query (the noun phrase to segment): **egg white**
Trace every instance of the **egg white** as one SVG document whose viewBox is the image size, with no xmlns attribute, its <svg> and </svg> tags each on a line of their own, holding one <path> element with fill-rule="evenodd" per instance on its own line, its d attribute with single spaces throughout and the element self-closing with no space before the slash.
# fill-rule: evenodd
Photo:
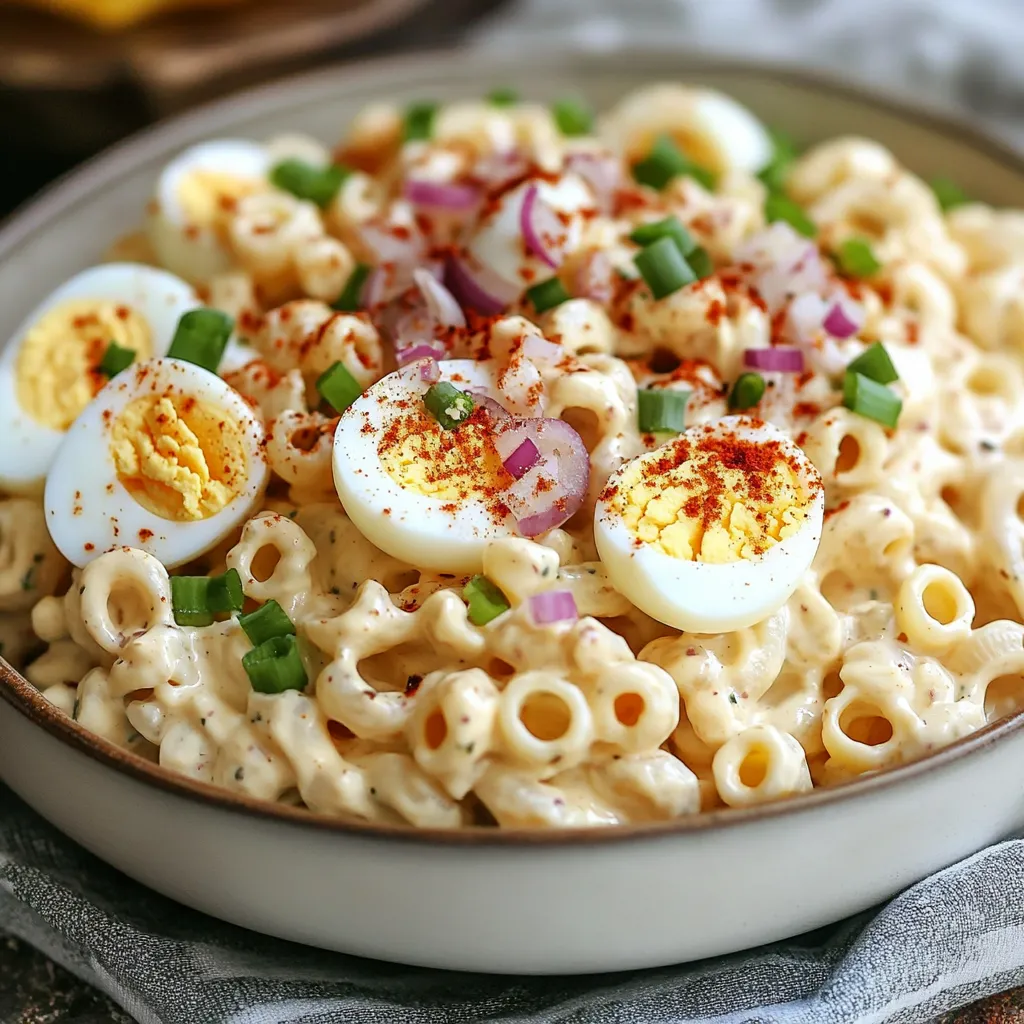
<svg viewBox="0 0 1024 1024">
<path fill-rule="evenodd" d="M 422 401 L 422 392 L 409 383 L 409 368 L 384 377 L 360 396 L 342 415 L 334 436 L 333 468 L 336 490 L 349 518 L 369 541 L 391 556 L 425 569 L 463 574 L 480 572 L 485 546 L 496 538 L 518 535 L 514 518 L 509 516 L 497 523 L 482 501 L 462 501 L 456 514 L 441 508 L 451 500 L 430 497 L 400 486 L 383 467 L 378 456 L 378 443 L 398 400 Z M 488 389 L 496 398 L 494 365 L 470 360 L 440 361 L 441 379 L 463 390 L 476 387 Z"/>
<path fill-rule="evenodd" d="M 265 147 L 247 140 L 221 139 L 207 141 L 183 151 L 163 169 L 156 184 L 154 209 L 147 221 L 147 236 L 161 264 L 191 282 L 200 283 L 231 268 L 232 262 L 230 253 L 213 231 L 205 227 L 190 225 L 179 196 L 179 189 L 183 180 L 192 172 L 203 171 L 256 180 L 266 179 L 271 169 L 271 155 Z"/>
<path fill-rule="evenodd" d="M 799 448 L 781 432 L 767 423 L 754 424 L 746 417 L 726 417 L 719 421 L 721 431 L 755 441 L 780 440 L 800 465 L 800 480 L 814 494 L 801 527 L 791 536 L 773 545 L 761 557 L 719 564 L 677 559 L 647 544 L 636 544 L 636 538 L 607 499 L 598 500 L 594 519 L 595 539 L 600 557 L 614 587 L 641 610 L 657 620 L 680 630 L 705 633 L 729 632 L 742 629 L 766 618 L 786 602 L 813 561 L 821 537 L 825 496 L 816 470 Z M 625 464 L 610 479 L 609 486 L 616 485 L 630 463 Z"/>
<path fill-rule="evenodd" d="M 467 246 L 471 259 L 490 271 L 507 285 L 521 291 L 531 284 L 550 278 L 555 272 L 546 262 L 527 252 L 521 229 L 521 212 L 526 193 L 532 185 L 537 185 L 538 197 L 558 212 L 571 215 L 565 229 L 567 237 L 565 252 L 571 252 L 580 246 L 584 222 L 579 212 L 595 207 L 593 194 L 582 178 L 571 172 L 556 182 L 539 179 L 528 180 L 501 196 L 494 208 L 485 215 Z"/>
<path fill-rule="evenodd" d="M 68 301 L 91 299 L 114 302 L 133 308 L 150 326 L 154 357 L 165 354 L 173 337 L 178 320 L 182 314 L 201 305 L 192 287 L 173 274 L 141 264 L 111 263 L 90 268 L 76 275 L 56 289 L 21 322 L 0 354 L 0 469 L 0 487 L 13 492 L 33 491 L 41 485 L 64 433 L 36 421 L 24 411 L 17 399 L 16 363 L 25 337 L 33 326 L 52 309 Z"/>
<path fill-rule="evenodd" d="M 123 545 L 145 550 L 170 569 L 187 562 L 214 547 L 254 512 L 266 488 L 269 472 L 262 446 L 265 428 L 242 396 L 218 376 L 198 366 L 176 359 L 157 359 L 134 365 L 111 380 L 74 422 L 59 448 L 47 477 L 44 498 L 47 527 L 55 544 L 67 560 L 81 568 L 104 551 Z M 119 480 L 111 454 L 110 433 L 120 413 L 137 397 L 168 391 L 216 406 L 240 427 L 249 471 L 243 488 L 223 509 L 203 520 L 182 522 L 166 519 L 140 505 Z"/>
</svg>

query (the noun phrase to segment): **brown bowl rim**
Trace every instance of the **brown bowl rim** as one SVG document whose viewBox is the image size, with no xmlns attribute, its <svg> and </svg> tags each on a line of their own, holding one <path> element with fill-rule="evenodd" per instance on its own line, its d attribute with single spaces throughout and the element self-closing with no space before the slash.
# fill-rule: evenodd
<svg viewBox="0 0 1024 1024">
<path fill-rule="evenodd" d="M 975 755 L 1022 729 L 1024 711 L 990 724 L 919 760 L 784 800 L 750 808 L 723 808 L 669 821 L 650 824 L 556 830 L 487 828 L 427 829 L 343 819 L 254 798 L 179 775 L 134 755 L 87 731 L 45 699 L 39 691 L 0 657 L 0 698 L 61 743 L 134 780 L 207 807 L 305 829 L 338 833 L 362 840 L 399 841 L 428 846 L 484 845 L 516 848 L 584 846 L 694 835 L 807 813 L 824 806 L 864 798 Z M 681 50 L 644 48 L 605 54 L 574 51 L 537 57 L 535 63 L 558 58 L 570 69 L 575 66 L 601 67 L 641 64 L 650 70 L 650 81 L 690 69 L 759 78 L 768 77 L 849 100 L 908 122 L 916 123 L 982 153 L 1024 178 L 1024 155 L 959 117 L 904 98 L 898 99 L 832 74 L 778 63 L 691 54 Z M 267 113 L 292 93 L 328 84 L 337 89 L 340 66 L 287 77 L 257 89 L 246 89 L 158 123 L 125 139 L 56 181 L 0 224 L 0 263 L 40 226 L 89 196 L 94 188 L 113 182 L 150 150 L 161 150 L 177 130 L 210 120 L 215 128 L 223 114 Z M 483 81 L 522 79 L 527 68 L 522 57 L 502 58 L 486 51 L 445 50 L 357 61 L 342 69 L 347 83 L 385 80 L 389 71 L 428 78 L 439 64 L 455 60 L 476 66 Z"/>
</svg>

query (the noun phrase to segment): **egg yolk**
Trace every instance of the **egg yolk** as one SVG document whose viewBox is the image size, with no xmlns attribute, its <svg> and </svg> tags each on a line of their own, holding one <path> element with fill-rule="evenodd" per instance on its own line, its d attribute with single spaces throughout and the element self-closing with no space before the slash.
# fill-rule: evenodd
<svg viewBox="0 0 1024 1024">
<path fill-rule="evenodd" d="M 454 430 L 444 430 L 424 408 L 417 409 L 412 407 L 395 417 L 384 431 L 378 446 L 378 454 L 382 467 L 403 489 L 448 502 L 479 501 L 490 507 L 498 519 L 508 513 L 501 501 L 501 493 L 515 481 L 505 469 L 493 441 L 493 426 L 488 416 L 478 408 Z"/>
<path fill-rule="evenodd" d="M 65 302 L 51 309 L 32 325 L 22 340 L 15 371 L 18 403 L 32 419 L 53 430 L 65 432 L 107 381 L 97 368 L 110 342 L 136 351 L 138 361 L 152 356 L 152 334 L 148 322 L 131 307 L 113 302 L 84 299 Z"/>
<path fill-rule="evenodd" d="M 217 224 L 233 211 L 238 201 L 244 197 L 262 191 L 266 186 L 257 179 L 239 177 L 216 171 L 195 169 L 182 176 L 175 191 L 188 224 L 207 228 Z"/>
<path fill-rule="evenodd" d="M 650 545 L 668 556 L 685 560 L 720 563 L 756 558 L 800 529 L 806 519 L 812 497 L 801 483 L 795 458 L 779 440 L 754 440 L 735 435 L 698 437 L 695 441 L 682 437 L 632 462 L 605 496 L 639 543 Z"/>
<path fill-rule="evenodd" d="M 142 396 L 128 404 L 112 424 L 110 448 L 118 479 L 141 505 L 155 514 L 172 521 L 192 521 L 206 519 L 222 510 L 241 491 L 247 476 L 247 463 L 242 433 L 238 425 L 216 406 L 176 392 L 172 394 Z"/>
</svg>

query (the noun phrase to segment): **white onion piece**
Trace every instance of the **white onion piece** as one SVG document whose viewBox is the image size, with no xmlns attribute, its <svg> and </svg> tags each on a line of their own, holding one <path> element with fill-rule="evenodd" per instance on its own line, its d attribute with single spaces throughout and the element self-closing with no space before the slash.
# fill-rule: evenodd
<svg viewBox="0 0 1024 1024">
<path fill-rule="evenodd" d="M 615 192 L 623 185 L 624 173 L 622 161 L 612 153 L 599 152 L 570 153 L 566 160 L 566 169 L 577 173 L 590 187 L 601 209 L 605 212 L 610 208 Z"/>
<path fill-rule="evenodd" d="M 425 302 L 428 310 L 438 324 L 444 327 L 466 328 L 465 316 L 459 304 L 448 288 L 423 268 L 417 268 L 411 275 Z"/>
<path fill-rule="evenodd" d="M 537 185 L 531 185 L 524 194 L 520 214 L 520 229 L 528 251 L 536 256 L 553 269 L 557 269 L 563 260 L 565 247 L 568 241 L 568 233 L 557 213 L 540 195 Z"/>
<path fill-rule="evenodd" d="M 485 316 L 499 314 L 518 297 L 518 291 L 513 292 L 509 285 L 468 258 L 455 257 L 448 262 L 445 278 L 445 283 L 462 308 L 472 309 Z"/>
<path fill-rule="evenodd" d="M 361 240 L 366 248 L 371 252 L 377 264 L 394 264 L 406 266 L 420 263 L 425 250 L 425 240 L 415 225 L 396 224 L 386 218 L 376 217 L 362 223 L 358 229 Z"/>
</svg>

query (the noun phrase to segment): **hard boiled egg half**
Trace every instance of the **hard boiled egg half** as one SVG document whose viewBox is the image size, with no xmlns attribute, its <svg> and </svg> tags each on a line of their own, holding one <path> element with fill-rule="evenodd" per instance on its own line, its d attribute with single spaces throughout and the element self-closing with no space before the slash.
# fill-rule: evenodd
<svg viewBox="0 0 1024 1024">
<path fill-rule="evenodd" d="M 192 287 L 173 275 L 144 265 L 114 263 L 87 269 L 60 286 L 29 314 L 0 353 L 0 489 L 28 491 L 41 485 L 55 453 L 69 427 L 107 381 L 99 366 L 110 343 L 136 351 L 138 361 L 164 355 L 170 344 L 180 315 L 200 305 Z"/>
<path fill-rule="evenodd" d="M 231 256 L 226 241 L 226 223 L 236 204 L 242 197 L 269 189 L 268 178 L 271 168 L 271 157 L 266 148 L 251 141 L 233 139 L 209 140 L 185 150 L 164 168 L 158 180 L 147 223 L 148 238 L 161 264 L 191 282 L 200 283 L 231 268 Z"/>
<path fill-rule="evenodd" d="M 425 569 L 458 573 L 479 572 L 486 543 L 496 538 L 517 535 L 516 522 L 503 500 L 503 492 L 515 482 L 505 469 L 495 443 L 494 423 L 478 404 L 469 418 L 454 429 L 445 429 L 427 409 L 423 396 L 426 388 L 416 385 L 417 362 L 382 379 L 362 394 L 342 415 L 334 435 L 333 468 L 336 489 L 348 516 L 365 537 L 386 553 Z M 470 360 L 440 361 L 441 378 L 462 391 L 478 388 L 497 396 L 495 371 L 489 363 Z"/>
<path fill-rule="evenodd" d="M 245 400 L 220 377 L 196 365 L 176 359 L 157 359 L 132 365 L 113 378 L 76 420 L 59 447 L 47 477 L 44 498 L 47 525 L 54 543 L 69 561 L 81 567 L 103 552 L 121 544 L 143 549 L 172 569 L 213 548 L 253 513 L 267 485 L 268 469 L 263 449 L 264 427 Z"/>
<path fill-rule="evenodd" d="M 757 117 L 734 99 L 718 91 L 662 82 L 637 91 L 629 96 L 609 112 L 602 122 L 601 135 L 617 151 L 633 162 L 645 158 L 656 138 L 665 135 L 672 139 L 686 156 L 700 166 L 719 174 L 737 170 L 753 173 L 762 169 L 771 159 L 774 147 L 770 134 Z"/>
<path fill-rule="evenodd" d="M 796 444 L 767 422 L 740 416 L 731 416 L 690 429 L 654 451 L 628 461 L 610 479 L 595 509 L 595 538 L 600 556 L 614 587 L 648 615 L 677 629 L 695 632 L 727 632 L 744 628 L 772 614 L 787 600 L 814 558 L 821 536 L 825 493 L 817 470 Z"/>
</svg>

